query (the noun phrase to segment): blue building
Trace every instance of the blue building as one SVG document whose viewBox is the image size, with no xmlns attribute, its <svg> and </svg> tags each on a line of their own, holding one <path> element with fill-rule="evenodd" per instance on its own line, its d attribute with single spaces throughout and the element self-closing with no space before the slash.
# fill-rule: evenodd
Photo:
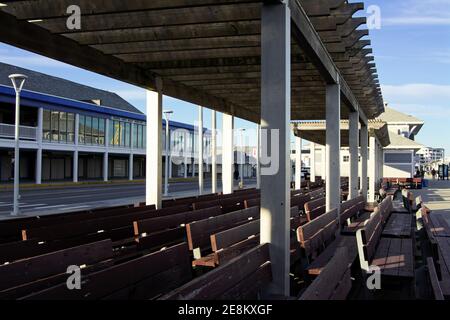
<svg viewBox="0 0 450 320">
<path fill-rule="evenodd" d="M 151 148 L 152 142 L 146 139 L 145 115 L 117 94 L 0 62 L 0 182 L 7 182 L 12 179 L 13 165 L 15 109 L 15 93 L 8 75 L 16 73 L 26 74 L 28 78 L 21 93 L 20 136 L 20 176 L 23 181 L 34 181 L 38 184 L 43 182 L 68 180 L 76 182 L 86 180 L 132 179 L 145 177 L 145 149 L 148 144 Z M 171 149 L 178 159 L 170 167 L 170 175 L 174 177 L 181 176 L 195 175 L 196 151 L 196 135 L 194 126 L 170 121 Z M 207 155 L 209 143 L 209 135 L 205 134 L 204 149 Z M 163 147 L 165 142 L 164 136 L 165 124 L 163 123 Z"/>
</svg>

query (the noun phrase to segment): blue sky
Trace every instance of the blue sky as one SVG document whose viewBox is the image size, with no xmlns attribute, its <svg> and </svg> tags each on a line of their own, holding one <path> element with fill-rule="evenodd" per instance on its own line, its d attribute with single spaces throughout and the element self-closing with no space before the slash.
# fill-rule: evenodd
<svg viewBox="0 0 450 320">
<path fill-rule="evenodd" d="M 385 101 L 392 107 L 425 120 L 425 125 L 417 137 L 417 141 L 428 146 L 443 147 L 450 152 L 450 0 L 374 0 L 365 2 L 366 9 L 371 5 L 378 5 L 381 10 L 381 29 L 370 30 L 369 37 L 372 41 L 372 46 Z M 0 43 L 0 61 L 61 77 L 117 93 L 141 110 L 145 112 L 145 91 L 137 87 L 108 78 Z M 164 98 L 164 108 L 175 110 L 172 119 L 193 124 L 198 115 L 197 106 L 168 97 Z M 255 128 L 253 124 L 237 118 L 235 127 Z M 205 109 L 204 116 L 205 126 L 210 126 L 210 111 Z M 218 127 L 221 128 L 221 117 L 218 116 Z M 254 139 L 249 140 L 253 145 Z"/>
</svg>

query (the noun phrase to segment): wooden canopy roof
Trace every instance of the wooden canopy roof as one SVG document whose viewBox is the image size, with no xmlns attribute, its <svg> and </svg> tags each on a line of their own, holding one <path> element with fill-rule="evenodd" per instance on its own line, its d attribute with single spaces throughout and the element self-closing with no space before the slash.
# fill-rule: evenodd
<svg viewBox="0 0 450 320">
<path fill-rule="evenodd" d="M 322 145 L 326 145 L 326 121 L 316 121 L 314 122 L 302 122 L 292 123 L 294 135 L 315 143 Z M 383 147 L 389 146 L 391 142 L 389 132 L 386 123 L 380 120 L 369 120 L 368 125 L 369 135 L 376 136 L 378 140 Z M 346 120 L 341 120 L 341 147 L 349 147 L 349 122 Z"/>
<path fill-rule="evenodd" d="M 261 20 L 261 7 L 264 2 L 278 2 L 257 0 L 95 0 L 11 1 L 0 0 L 5 6 L 0 8 L 0 41 L 92 71 L 149 89 L 161 88 L 164 94 L 256 122 L 260 120 Z M 342 117 L 345 118 L 349 110 L 360 110 L 362 120 L 374 118 L 383 112 L 384 106 L 369 41 L 363 38 L 368 35 L 368 31 L 359 27 L 365 23 L 365 18 L 353 17 L 356 12 L 363 9 L 363 3 L 349 3 L 345 0 L 290 0 L 292 27 L 292 106 L 291 119 L 296 120 L 317 120 L 325 118 L 325 84 L 340 82 L 342 101 Z M 69 30 L 66 25 L 68 6 L 77 4 L 81 10 L 81 30 Z"/>
</svg>

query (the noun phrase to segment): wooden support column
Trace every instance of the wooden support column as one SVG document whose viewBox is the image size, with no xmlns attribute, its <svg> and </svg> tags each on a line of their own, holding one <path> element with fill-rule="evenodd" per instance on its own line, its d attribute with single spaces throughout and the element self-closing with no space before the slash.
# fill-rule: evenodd
<svg viewBox="0 0 450 320">
<path fill-rule="evenodd" d="M 256 156 L 256 188 L 259 189 L 260 189 L 261 183 L 261 174 L 260 159 L 260 155 L 261 149 L 260 151 L 261 145 L 261 128 L 260 124 L 257 124 L 257 129 L 256 127 L 257 133 L 257 137 Z"/>
<path fill-rule="evenodd" d="M 326 157 L 327 161 L 326 174 L 326 210 L 329 211 L 335 209 L 339 212 L 341 195 L 340 174 L 340 95 L 340 89 L 339 84 L 326 85 Z"/>
<path fill-rule="evenodd" d="M 371 135 L 369 138 L 369 187 L 368 202 L 375 202 L 375 192 L 376 168 L 376 154 L 377 156 L 376 148 L 377 148 L 376 144 L 376 140 L 375 136 Z"/>
<path fill-rule="evenodd" d="M 162 91 L 158 89 L 158 92 L 147 90 L 146 104 L 147 118 L 147 132 L 146 165 L 146 204 L 149 205 L 154 204 L 158 210 L 162 207 L 162 143 L 161 139 L 162 129 Z M 151 148 L 149 142 L 153 141 Z"/>
<path fill-rule="evenodd" d="M 359 112 L 351 112 L 349 115 L 349 150 L 350 158 L 349 165 L 350 163 L 349 178 L 349 199 L 353 199 L 357 197 L 359 193 L 359 188 L 358 184 L 359 180 L 358 174 L 359 154 Z"/>
<path fill-rule="evenodd" d="M 199 195 L 203 194 L 204 185 L 203 162 L 203 107 L 199 105 L 198 109 L 199 113 L 198 124 L 198 163 L 199 167 L 198 174 L 199 172 L 198 177 Z"/>
<path fill-rule="evenodd" d="M 295 137 L 295 189 L 301 189 L 301 184 L 302 164 L 301 160 L 302 150 L 302 138 L 298 137 Z"/>
<path fill-rule="evenodd" d="M 361 124 L 360 136 L 361 156 L 361 193 L 366 200 L 368 199 L 368 129 L 367 125 Z"/>
<path fill-rule="evenodd" d="M 211 127 L 211 172 L 212 180 L 212 193 L 216 193 L 217 191 L 217 175 L 216 154 L 216 111 L 212 110 Z"/>
<path fill-rule="evenodd" d="M 222 121 L 223 121 L 222 130 L 223 130 L 222 137 L 223 141 L 222 142 L 222 192 L 225 194 L 229 194 L 233 193 L 233 183 L 234 161 L 233 138 L 234 119 L 233 115 L 223 114 Z"/>
<path fill-rule="evenodd" d="M 316 180 L 316 155 L 315 151 L 316 147 L 316 144 L 312 142 L 310 142 L 310 180 L 311 182 L 315 182 Z M 322 161 L 323 163 L 323 158 Z"/>
<path fill-rule="evenodd" d="M 272 281 L 268 293 L 289 296 L 290 244 L 290 125 L 291 103 L 290 99 L 291 91 L 291 19 L 289 6 L 285 3 L 267 4 L 262 5 L 261 34 L 261 130 L 264 130 L 262 137 L 261 152 L 262 157 L 271 157 L 270 161 L 261 161 L 261 238 L 261 243 L 270 243 L 270 253 L 272 269 Z"/>
</svg>

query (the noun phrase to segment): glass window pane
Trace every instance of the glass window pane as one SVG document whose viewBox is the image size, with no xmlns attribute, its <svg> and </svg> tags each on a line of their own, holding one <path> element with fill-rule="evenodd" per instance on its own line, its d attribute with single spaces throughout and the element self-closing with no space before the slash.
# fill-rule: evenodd
<svg viewBox="0 0 450 320">
<path fill-rule="evenodd" d="M 114 130 L 114 122 L 113 120 L 109 120 L 109 126 L 108 131 L 109 138 L 108 136 L 109 141 L 109 145 L 114 146 L 114 139 L 115 135 Z"/>
<path fill-rule="evenodd" d="M 137 132 L 138 128 L 137 130 L 138 125 L 137 124 L 133 124 L 133 141 L 132 143 L 134 148 L 137 148 L 137 142 L 138 136 Z"/>
<path fill-rule="evenodd" d="M 67 114 L 64 112 L 60 112 L 59 115 L 59 141 L 63 142 L 67 142 Z"/>
<path fill-rule="evenodd" d="M 143 132 L 142 139 L 143 143 L 142 144 L 142 148 L 146 148 L 146 125 L 143 125 Z"/>
<path fill-rule="evenodd" d="M 143 130 L 142 125 L 139 125 L 138 128 L 138 148 L 142 148 L 142 132 Z"/>
<path fill-rule="evenodd" d="M 67 126 L 68 142 L 74 142 L 74 131 L 75 119 L 75 115 L 72 113 L 68 113 L 67 116 Z"/>
<path fill-rule="evenodd" d="M 99 143 L 100 145 L 104 145 L 105 143 L 105 119 L 99 119 Z"/>
<path fill-rule="evenodd" d="M 120 144 L 120 122 L 116 120 L 114 122 L 114 146 L 119 146 Z"/>
<path fill-rule="evenodd" d="M 92 143 L 94 144 L 98 144 L 98 139 L 99 123 L 99 119 L 97 117 L 93 117 L 92 120 Z"/>
<path fill-rule="evenodd" d="M 88 116 L 86 116 L 85 119 L 85 140 L 86 144 L 92 144 L 92 117 Z"/>
<path fill-rule="evenodd" d="M 51 111 L 47 110 L 43 110 L 43 140 L 48 141 L 52 140 L 51 139 Z"/>
<path fill-rule="evenodd" d="M 85 144 L 85 138 L 84 134 L 85 130 L 85 117 L 84 115 L 80 115 L 79 118 L 79 143 Z"/>
<path fill-rule="evenodd" d="M 54 141 L 58 141 L 59 139 L 59 112 L 57 111 L 52 111 L 51 114 L 51 133 L 52 131 L 51 140 Z"/>
<path fill-rule="evenodd" d="M 130 140 L 131 130 L 130 123 L 125 123 L 125 146 L 128 147 L 130 146 Z"/>
</svg>

